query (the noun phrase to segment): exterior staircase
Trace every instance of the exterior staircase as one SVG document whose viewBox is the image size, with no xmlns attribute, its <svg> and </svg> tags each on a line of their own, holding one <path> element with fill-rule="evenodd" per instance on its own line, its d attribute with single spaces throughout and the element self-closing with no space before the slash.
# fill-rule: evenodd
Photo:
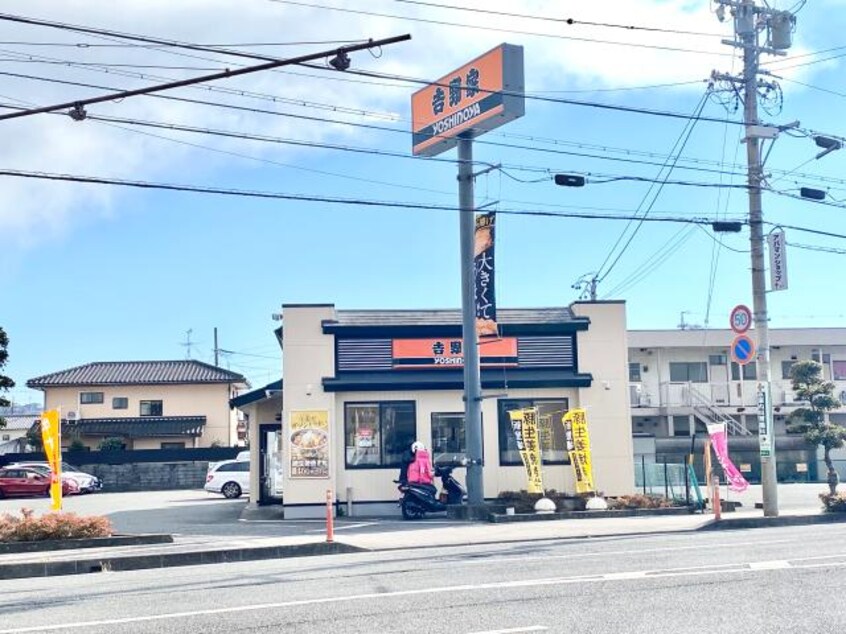
<svg viewBox="0 0 846 634">
<path fill-rule="evenodd" d="M 690 384 L 689 389 L 689 396 L 694 415 L 697 419 L 706 424 L 721 423 L 725 423 L 728 435 L 749 436 L 754 435 L 747 428 L 741 425 L 734 419 L 723 412 L 712 404 L 709 399 L 702 394 L 694 387 Z"/>
</svg>

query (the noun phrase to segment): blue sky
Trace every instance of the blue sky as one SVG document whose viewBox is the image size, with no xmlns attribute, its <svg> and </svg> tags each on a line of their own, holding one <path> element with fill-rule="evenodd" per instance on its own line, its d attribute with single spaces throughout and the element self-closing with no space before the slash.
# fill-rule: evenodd
<svg viewBox="0 0 846 634">
<path fill-rule="evenodd" d="M 9 372 L 20 386 L 12 395 L 20 403 L 39 396 L 23 386 L 33 376 L 96 360 L 184 358 L 186 330 L 193 329 L 193 357 L 211 361 L 212 329 L 218 326 L 225 363 L 260 385 L 279 376 L 279 363 L 271 316 L 282 303 L 333 302 L 340 308 L 426 308 L 459 306 L 457 213 L 186 194 L 4 178 L 0 214 L 0 323 L 11 337 Z M 387 0 L 366 3 L 370 16 L 324 8 L 361 9 L 363 3 L 335 0 L 295 3 L 211 0 L 179 2 L 126 0 L 117 14 L 105 0 L 64 3 L 60 10 L 45 0 L 10 0 L 4 10 L 29 16 L 191 42 L 228 43 L 354 40 L 412 33 L 413 41 L 385 48 L 378 60 L 365 52 L 353 56 L 353 68 L 433 80 L 503 41 L 524 46 L 527 88 L 530 94 L 690 114 L 697 110 L 710 70 L 739 70 L 730 48 L 719 44 L 731 25 L 718 23 L 707 2 L 603 2 L 599 8 L 552 1 L 460 3 L 465 6 L 553 17 L 709 33 L 710 37 L 596 27 L 446 10 Z M 145 131 L 42 115 L 0 123 L 6 131 L 0 168 L 455 206 L 455 164 L 228 139 L 170 131 Z M 686 121 L 528 99 L 525 117 L 480 139 L 523 148 L 476 144 L 476 160 L 545 171 L 490 172 L 476 181 L 477 205 L 498 200 L 498 209 L 633 213 L 650 185 L 629 181 L 567 189 L 534 180 L 560 171 L 655 179 L 661 164 L 682 132 Z M 262 98 L 193 89 L 173 91 L 178 96 L 391 128 L 394 132 L 240 112 L 141 97 L 89 107 L 91 114 L 173 123 L 410 154 L 409 104 L 414 85 L 300 68 L 293 74 L 267 73 L 215 84 L 265 94 Z M 690 225 L 645 223 L 599 287 L 599 296 L 627 300 L 630 328 L 674 328 L 683 310 L 688 323 L 724 327 L 732 305 L 751 302 L 747 232 L 730 237 L 716 250 L 713 234 Z M 562 305 L 577 299 L 574 281 L 603 265 L 626 222 L 500 215 L 497 238 L 497 289 L 499 306 Z M 156 83 L 156 77 L 189 77 L 234 63 L 221 55 L 197 53 L 203 60 L 149 48 L 55 46 L 115 42 L 62 31 L 0 23 L 0 72 L 126 88 Z M 783 109 L 762 119 L 845 136 L 843 117 L 844 50 L 810 54 L 844 45 L 839 27 L 846 10 L 843 0 L 817 0 L 802 8 L 790 56 L 769 66 L 782 77 Z M 769 295 L 773 327 L 843 325 L 846 303 L 838 287 L 843 254 L 790 248 L 790 290 Z M 741 172 L 745 157 L 738 126 L 700 122 L 693 129 L 679 165 L 671 178 L 718 185 L 742 181 L 701 169 Z M 846 199 L 845 183 L 819 181 L 818 177 L 843 178 L 846 154 L 836 152 L 786 175 L 818 152 L 811 139 L 782 136 L 768 160 L 773 187 L 790 191 L 802 185 L 831 188 L 832 197 Z M 654 204 L 652 215 L 742 218 L 747 208 L 744 190 L 667 185 Z M 772 221 L 846 234 L 843 210 L 766 194 L 765 217 Z M 100 90 L 6 76 L 0 96 L 4 103 L 49 104 L 100 94 Z M 845 241 L 788 231 L 788 242 L 843 249 Z M 333 44 L 250 48 L 273 56 L 312 52 Z M 46 64 L 48 60 L 192 68 L 87 67 Z M 736 119 L 740 114 L 709 98 L 703 116 Z M 455 27 L 410 19 L 456 22 L 525 33 Z M 273 103 L 267 95 L 309 103 Z M 703 51 L 655 50 L 642 45 Z M 572 41 L 558 35 L 604 41 Z"/>
</svg>

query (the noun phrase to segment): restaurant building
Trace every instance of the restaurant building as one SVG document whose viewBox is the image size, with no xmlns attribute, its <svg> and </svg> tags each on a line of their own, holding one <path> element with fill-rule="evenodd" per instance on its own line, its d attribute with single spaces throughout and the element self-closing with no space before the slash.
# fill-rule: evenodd
<svg viewBox="0 0 846 634">
<path fill-rule="evenodd" d="M 318 517 L 325 512 L 326 493 L 354 515 L 398 514 L 395 480 L 403 457 L 412 442 L 420 439 L 431 451 L 435 463 L 458 464 L 466 451 L 463 394 L 463 363 L 460 310 L 338 310 L 331 304 L 283 305 L 282 325 L 276 332 L 282 349 L 284 380 L 243 395 L 231 402 L 249 417 L 251 457 L 251 508 L 281 504 L 286 518 Z M 633 488 L 633 451 L 628 379 L 625 303 L 621 302 L 577 302 L 568 307 L 498 310 L 499 338 L 480 344 L 485 498 L 495 498 L 500 492 L 525 489 L 527 482 L 507 411 L 536 406 L 539 412 L 544 488 L 574 493 L 576 481 L 568 458 L 562 416 L 571 408 L 584 408 L 587 412 L 596 488 L 608 495 L 628 494 Z M 455 475 L 464 483 L 464 468 L 458 468 Z"/>
</svg>

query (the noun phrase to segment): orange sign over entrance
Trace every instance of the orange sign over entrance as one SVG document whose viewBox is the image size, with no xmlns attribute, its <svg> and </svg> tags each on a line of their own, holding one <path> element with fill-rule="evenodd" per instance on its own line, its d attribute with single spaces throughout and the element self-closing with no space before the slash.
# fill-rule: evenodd
<svg viewBox="0 0 846 634">
<path fill-rule="evenodd" d="M 394 339 L 392 343 L 392 367 L 397 369 L 462 368 L 464 363 L 463 342 L 459 336 L 454 338 L 404 339 Z M 517 337 L 510 337 L 479 343 L 480 361 L 482 367 L 518 367 L 518 356 Z"/>
</svg>

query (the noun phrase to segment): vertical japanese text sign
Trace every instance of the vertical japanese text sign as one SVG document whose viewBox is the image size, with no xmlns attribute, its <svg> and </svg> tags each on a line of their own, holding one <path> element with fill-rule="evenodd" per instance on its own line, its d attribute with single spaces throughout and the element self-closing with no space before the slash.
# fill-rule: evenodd
<svg viewBox="0 0 846 634">
<path fill-rule="evenodd" d="M 522 116 L 525 112 L 524 93 L 523 47 L 514 45 L 502 44 L 416 92 L 412 96 L 412 150 L 414 155 L 434 156 L 452 148 L 456 145 L 458 135 L 473 138 Z"/>
<path fill-rule="evenodd" d="M 586 418 L 586 413 L 584 409 L 575 409 L 567 412 L 563 418 L 568 452 L 575 473 L 577 493 L 590 493 L 595 491 L 593 479 L 590 442 Z"/>
<path fill-rule="evenodd" d="M 788 286 L 788 282 L 785 233 L 781 230 L 776 230 L 769 234 L 767 239 L 769 250 L 771 291 L 787 290 Z"/>
<path fill-rule="evenodd" d="M 51 510 L 62 510 L 61 458 L 60 414 L 58 410 L 50 410 L 42 413 L 41 426 L 42 444 L 47 461 L 51 469 L 51 483 L 50 487 L 51 505 Z"/>
<path fill-rule="evenodd" d="M 508 411 L 515 437 L 516 444 L 527 473 L 528 485 L 526 490 L 530 493 L 544 493 L 542 481 L 540 446 L 538 426 L 538 408 L 527 408 L 527 409 Z"/>
<path fill-rule="evenodd" d="M 475 314 L 477 338 L 498 336 L 496 317 L 495 286 L 495 257 L 494 253 L 495 245 L 495 213 L 476 215 L 474 243 Z"/>
</svg>

